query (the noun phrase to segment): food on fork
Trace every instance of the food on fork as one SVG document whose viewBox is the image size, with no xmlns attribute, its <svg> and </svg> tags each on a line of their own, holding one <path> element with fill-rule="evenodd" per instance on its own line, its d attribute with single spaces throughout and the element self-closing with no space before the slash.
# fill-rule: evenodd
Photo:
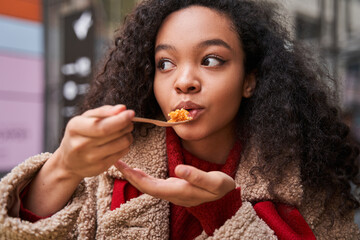
<svg viewBox="0 0 360 240">
<path fill-rule="evenodd" d="M 192 120 L 192 117 L 189 117 L 189 112 L 186 110 L 182 108 L 180 110 L 178 109 L 169 113 L 168 116 L 170 116 L 171 119 L 167 121 L 170 122 L 177 122 L 189 120 Z"/>
</svg>

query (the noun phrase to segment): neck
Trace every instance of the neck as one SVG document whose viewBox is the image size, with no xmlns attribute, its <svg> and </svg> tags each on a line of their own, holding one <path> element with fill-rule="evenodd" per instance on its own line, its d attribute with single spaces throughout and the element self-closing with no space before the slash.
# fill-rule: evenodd
<svg viewBox="0 0 360 240">
<path fill-rule="evenodd" d="M 236 140 L 236 136 L 234 128 L 229 128 L 225 131 L 221 131 L 213 134 L 203 139 L 198 140 L 194 141 L 181 140 L 182 142 L 182 146 L 189 152 L 195 156 L 203 160 L 213 163 L 220 164 L 224 164 L 226 161 L 229 153 L 233 147 Z"/>
</svg>

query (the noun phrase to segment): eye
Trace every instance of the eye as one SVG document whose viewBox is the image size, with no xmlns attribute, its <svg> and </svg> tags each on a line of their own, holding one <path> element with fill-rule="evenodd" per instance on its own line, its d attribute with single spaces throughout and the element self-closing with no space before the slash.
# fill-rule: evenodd
<svg viewBox="0 0 360 240">
<path fill-rule="evenodd" d="M 201 64 L 208 67 L 214 67 L 223 65 L 226 61 L 216 56 L 208 56 L 203 59 Z"/>
<path fill-rule="evenodd" d="M 157 67 L 160 71 L 166 71 L 170 70 L 176 66 L 168 59 L 162 59 L 158 62 Z"/>
</svg>

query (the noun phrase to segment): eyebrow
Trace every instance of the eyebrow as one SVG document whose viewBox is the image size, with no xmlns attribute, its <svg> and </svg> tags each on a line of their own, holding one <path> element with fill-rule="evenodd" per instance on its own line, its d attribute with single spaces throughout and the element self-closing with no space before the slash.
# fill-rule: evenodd
<svg viewBox="0 0 360 240">
<path fill-rule="evenodd" d="M 204 41 L 199 44 L 198 48 L 201 48 L 211 46 L 222 46 L 230 50 L 232 50 L 232 48 L 224 41 L 220 39 L 212 39 Z"/>
<path fill-rule="evenodd" d="M 170 50 L 175 51 L 176 49 L 175 47 L 167 44 L 162 44 L 158 45 L 155 49 L 155 53 L 156 53 L 161 50 Z"/>
<path fill-rule="evenodd" d="M 200 43 L 196 48 L 202 48 L 212 46 L 222 46 L 230 50 L 232 50 L 232 48 L 224 41 L 220 39 L 209 39 L 211 40 L 206 40 Z M 176 51 L 176 49 L 174 46 L 166 44 L 159 44 L 155 49 L 155 53 L 156 53 L 161 50 L 169 50 Z"/>
</svg>

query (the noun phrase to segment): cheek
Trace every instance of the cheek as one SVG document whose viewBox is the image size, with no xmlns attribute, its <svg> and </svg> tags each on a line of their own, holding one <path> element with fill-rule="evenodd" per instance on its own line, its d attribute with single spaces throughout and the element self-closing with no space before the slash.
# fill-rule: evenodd
<svg viewBox="0 0 360 240">
<path fill-rule="evenodd" d="M 232 118 L 235 117 L 239 109 L 241 103 L 242 97 L 241 90 L 241 86 L 237 84 L 234 84 L 230 85 L 226 85 L 231 87 L 221 88 L 221 90 L 217 91 L 217 94 L 213 96 L 214 101 L 218 102 L 216 111 L 221 113 L 224 117 L 228 118 Z"/>
<path fill-rule="evenodd" d="M 221 100 L 219 101 L 224 103 L 222 104 L 227 104 L 231 103 L 231 105 L 233 105 L 241 100 L 242 96 L 242 86 L 236 81 L 232 81 L 230 82 L 222 82 L 222 85 L 217 85 L 217 88 L 213 95 L 214 100 Z"/>
<path fill-rule="evenodd" d="M 157 101 L 160 107 L 164 114 L 167 110 L 165 109 L 167 108 L 166 103 L 168 102 L 169 96 L 167 96 L 167 94 L 169 91 L 169 89 L 166 89 L 166 88 L 165 84 L 161 83 L 157 80 L 155 78 L 154 85 L 154 94 Z"/>
</svg>

